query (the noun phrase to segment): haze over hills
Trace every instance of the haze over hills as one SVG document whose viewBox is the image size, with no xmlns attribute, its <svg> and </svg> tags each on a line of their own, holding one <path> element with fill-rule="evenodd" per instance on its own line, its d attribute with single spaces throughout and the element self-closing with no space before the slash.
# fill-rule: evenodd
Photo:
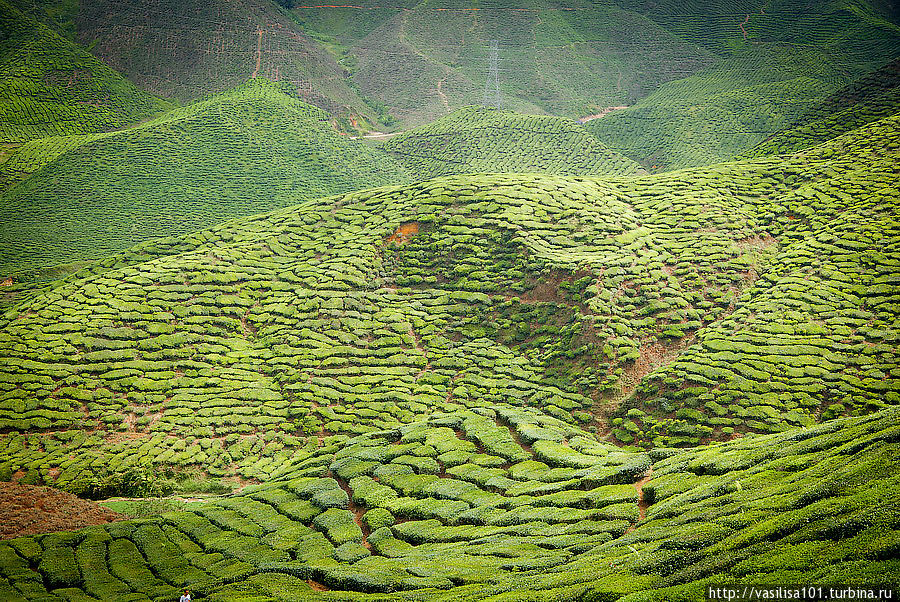
<svg viewBox="0 0 900 602">
<path fill-rule="evenodd" d="M 232 88 L 252 77 L 262 77 L 291 83 L 305 101 L 324 108 L 344 120 L 348 129 L 355 122 L 372 119 L 370 109 L 346 79 L 342 69 L 330 54 L 283 15 L 275 4 L 264 0 L 215 1 L 210 2 L 162 0 L 129 4 L 104 0 L 85 0 L 78 3 L 78 12 L 74 19 L 77 40 L 90 46 L 97 56 L 154 94 L 185 102 Z"/>
<path fill-rule="evenodd" d="M 105 0 L 0 0 L 0 66 L 9 77 L 0 160 L 0 481 L 4 481 L 0 518 L 12 539 L 0 542 L 0 600 L 168 602 L 188 587 L 195 599 L 225 602 L 336 601 L 642 602 L 707 600 L 710 587 L 800 583 L 825 589 L 843 584 L 900 591 L 900 365 L 897 361 L 900 317 L 900 113 L 897 100 L 898 14 L 882 0 L 613 2 L 407 0 L 336 7 L 264 0 L 116 3 Z M 131 518 L 101 525 L 108 512 L 80 499 L 82 530 L 49 533 L 25 506 L 47 513 L 44 485 L 94 500 Z M 488 77 L 487 46 L 497 39 L 502 110 L 479 105 Z"/>
<path fill-rule="evenodd" d="M 665 84 L 630 107 L 589 123 L 585 126 L 606 145 L 655 171 L 709 164 L 734 158 L 765 140 L 770 135 L 789 126 L 841 88 L 894 60 L 900 48 L 900 28 L 871 7 L 849 2 L 810 3 L 784 1 L 767 6 L 761 15 L 758 10 L 747 11 L 747 20 L 735 34 L 728 38 L 733 48 L 722 61 L 691 76 Z M 716 43 L 715 28 L 707 30 L 705 18 L 706 2 L 687 23 L 695 23 L 693 39 L 702 44 L 701 32 L 708 34 L 707 43 Z M 671 11 L 682 11 L 681 3 L 671 3 Z"/>
</svg>

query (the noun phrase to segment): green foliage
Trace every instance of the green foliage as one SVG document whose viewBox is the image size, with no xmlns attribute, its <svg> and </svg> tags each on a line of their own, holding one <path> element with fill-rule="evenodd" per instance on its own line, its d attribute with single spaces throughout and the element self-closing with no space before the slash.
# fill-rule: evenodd
<svg viewBox="0 0 900 602">
<path fill-rule="evenodd" d="M 418 177 L 425 178 L 457 174 L 492 172 L 541 173 L 565 175 L 637 175 L 645 172 L 634 162 L 608 150 L 580 126 L 567 119 L 545 116 L 521 115 L 506 111 L 476 107 L 465 107 L 435 121 L 389 139 L 379 147 L 394 156 L 398 162 Z"/>
<path fill-rule="evenodd" d="M 99 132 L 127 125 L 160 112 L 171 105 L 141 91 L 111 68 L 37 19 L 25 14 L 13 4 L 5 1 L 0 4 L 0 30 L 3 34 L 0 44 L 0 148 L 7 144 L 23 142 L 42 137 Z M 6 185 L 9 176 L 0 171 L 0 186 Z M 0 169 L 5 170 L 3 153 L 0 149 Z"/>
<path fill-rule="evenodd" d="M 328 113 L 296 99 L 287 86 L 258 78 L 229 91 L 171 111 L 155 119 L 121 131 L 86 136 L 45 138 L 22 146 L 0 168 L 9 179 L 31 176 L 2 193 L 0 208 L 0 273 L 18 272 L 88 259 L 97 259 L 152 238 L 185 234 L 233 218 L 278 208 L 307 199 L 376 185 L 406 182 L 408 175 L 388 155 L 333 132 Z M 70 207 L 78 205 L 78 226 L 70 225 Z"/>
</svg>

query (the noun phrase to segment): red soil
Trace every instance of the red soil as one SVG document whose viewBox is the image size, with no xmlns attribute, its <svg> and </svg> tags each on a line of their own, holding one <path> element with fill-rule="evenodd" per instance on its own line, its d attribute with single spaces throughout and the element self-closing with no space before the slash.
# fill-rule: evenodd
<svg viewBox="0 0 900 602">
<path fill-rule="evenodd" d="M 98 504 L 49 487 L 0 482 L 0 539 L 5 539 L 51 532 L 74 530 L 93 525 L 99 525 L 127 518 Z"/>
<path fill-rule="evenodd" d="M 394 233 L 394 234 L 384 240 L 385 244 L 390 244 L 394 242 L 401 244 L 408 242 L 410 237 L 419 233 L 419 222 L 408 222 L 400 225 Z"/>
</svg>

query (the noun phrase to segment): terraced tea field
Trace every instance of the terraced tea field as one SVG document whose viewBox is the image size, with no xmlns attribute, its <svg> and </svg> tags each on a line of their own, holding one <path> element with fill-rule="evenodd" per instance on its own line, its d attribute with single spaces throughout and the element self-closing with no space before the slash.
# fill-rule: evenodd
<svg viewBox="0 0 900 602">
<path fill-rule="evenodd" d="M 778 132 L 748 152 L 746 156 L 750 157 L 793 152 L 821 143 L 866 124 L 896 114 L 900 105 L 898 98 L 900 91 L 900 60 L 896 60 L 886 66 L 871 73 L 831 96 L 786 130 Z"/>
<path fill-rule="evenodd" d="M 398 162 L 420 178 L 470 173 L 512 172 L 563 175 L 637 175 L 646 173 L 638 164 L 609 150 L 572 121 L 550 116 L 529 116 L 482 107 L 466 107 L 432 123 L 389 138 L 380 148 L 395 157 Z"/>
<path fill-rule="evenodd" d="M 410 177 L 390 156 L 337 133 L 331 115 L 296 98 L 289 86 L 257 78 L 235 89 L 166 113 L 159 118 L 119 132 L 38 139 L 19 148 L 0 167 L 0 181 L 18 183 L 0 193 L 0 274 L 28 281 L 29 271 L 71 262 L 102 258 L 144 240 L 194 231 L 233 218 L 281 207 L 307 199 L 382 184 L 408 182 Z"/>
<path fill-rule="evenodd" d="M 46 136 L 96 132 L 122 127 L 170 108 L 170 104 L 139 90 L 130 82 L 86 51 L 38 21 L 23 14 L 18 8 L 4 0 L 0 4 L 0 147 Z"/>
<path fill-rule="evenodd" d="M 348 82 L 343 70 L 326 48 L 308 36 L 280 11 L 275 3 L 263 0 L 211 1 L 204 2 L 166 0 L 129 4 L 107 0 L 86 0 L 78 3 L 73 19 L 76 41 L 90 46 L 95 55 L 149 92 L 184 103 L 231 89 L 251 78 L 261 77 L 289 84 L 304 100 L 333 114 L 348 130 L 375 121 L 372 110 Z"/>
<path fill-rule="evenodd" d="M 591 600 L 702 599 L 707 585 L 716 583 L 761 584 L 785 579 L 816 583 L 853 582 L 898 587 L 897 534 L 897 408 L 891 408 L 865 418 L 844 419 L 789 434 L 750 438 L 705 450 L 658 450 L 650 455 L 618 450 L 538 411 L 502 406 L 435 414 L 428 419 L 351 438 L 333 436 L 285 458 L 275 479 L 228 498 L 153 518 L 0 542 L 0 590 L 6 598 L 170 600 L 184 587 L 207 600 Z"/>
<path fill-rule="evenodd" d="M 462 176 L 323 199 L 183 237 L 155 240 L 96 264 L 4 314 L 0 336 L 5 386 L 0 427 L 18 432 L 7 436 L 7 474 L 21 469 L 73 491 L 88 491 L 94 465 L 115 471 L 146 462 L 177 467 L 196 465 L 218 477 L 268 478 L 286 457 L 322 438 L 396 427 L 431 412 L 475 409 L 489 402 L 539 407 L 550 416 L 620 442 L 672 447 L 811 425 L 823 419 L 871 412 L 896 402 L 896 224 L 898 127 L 892 117 L 785 160 L 759 160 L 639 179 L 607 180 L 537 176 Z"/>
<path fill-rule="evenodd" d="M 586 128 L 610 148 L 655 171 L 711 164 L 743 155 L 779 131 L 786 130 L 810 113 L 842 96 L 838 91 L 897 59 L 900 42 L 898 28 L 874 6 L 862 7 L 811 4 L 784 0 L 742 10 L 732 3 L 696 2 L 687 7 L 682 3 L 658 3 L 651 17 L 666 20 L 670 26 L 709 48 L 731 47 L 718 63 L 682 79 L 663 84 L 627 108 L 586 124 Z M 847 129 L 840 128 L 834 133 L 842 133 L 868 121 L 853 116 L 854 109 L 849 109 Z M 891 112 L 858 106 L 861 116 L 874 111 L 874 118 L 887 116 Z M 746 37 L 742 37 L 738 16 L 749 19 L 743 26 Z M 822 137 L 810 139 L 810 144 L 825 141 Z M 782 153 L 800 149 L 787 146 Z M 888 96 L 879 105 L 891 102 Z M 730 36 L 723 35 L 730 28 Z"/>
<path fill-rule="evenodd" d="M 900 120 L 896 92 L 900 29 L 889 3 L 729 2 L 438 1 L 324 6 L 265 0 L 131 3 L 0 0 L 0 171 L 0 517 L 0 600 L 170 602 L 188 588 L 196 601 L 694 602 L 723 584 L 849 584 L 900 591 L 900 221 Z M 478 106 L 486 72 L 484 48 L 498 39 L 503 105 L 518 112 Z M 394 131 L 382 144 L 356 138 L 377 124 Z M 187 103 L 179 107 L 139 90 L 97 56 L 149 91 Z"/>
</svg>

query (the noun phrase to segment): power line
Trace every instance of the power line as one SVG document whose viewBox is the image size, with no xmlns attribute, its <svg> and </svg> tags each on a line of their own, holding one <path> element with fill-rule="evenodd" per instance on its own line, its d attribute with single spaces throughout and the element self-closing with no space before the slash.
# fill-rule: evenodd
<svg viewBox="0 0 900 602">
<path fill-rule="evenodd" d="M 488 60 L 488 72 L 486 80 L 483 101 L 483 106 L 493 106 L 499 110 L 501 107 L 501 100 L 499 84 L 499 48 L 497 40 L 492 40 Z"/>
</svg>

